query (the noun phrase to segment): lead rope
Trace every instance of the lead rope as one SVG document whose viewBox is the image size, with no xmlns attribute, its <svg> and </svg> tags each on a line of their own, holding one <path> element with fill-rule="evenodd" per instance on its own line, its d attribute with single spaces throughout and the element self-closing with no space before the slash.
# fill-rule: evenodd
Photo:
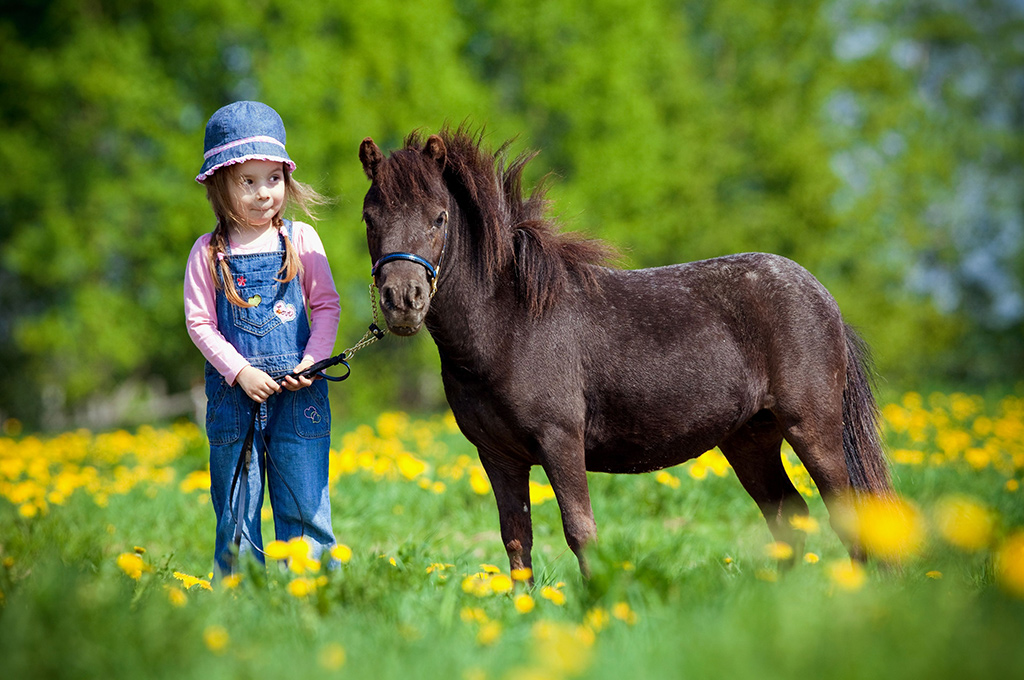
<svg viewBox="0 0 1024 680">
<path fill-rule="evenodd" d="M 368 285 L 369 291 L 373 321 L 364 335 L 361 340 L 352 347 L 341 353 L 346 359 L 350 358 L 357 352 L 380 339 L 388 332 L 387 328 L 380 328 L 378 313 L 379 307 L 377 303 L 375 292 L 376 288 L 374 283 L 372 282 Z"/>
<path fill-rule="evenodd" d="M 239 458 L 236 465 L 228 498 L 234 497 L 237 488 L 237 510 L 232 513 L 236 524 L 233 539 L 236 557 L 240 551 L 243 536 L 256 551 L 266 554 L 257 548 L 243 526 L 246 512 L 247 483 L 255 433 L 255 423 L 259 416 L 260 404 L 253 401 L 252 416 Z M 301 374 L 306 377 L 318 375 L 332 381 L 340 381 L 348 378 L 349 372 L 342 376 L 329 376 L 323 372 L 327 367 L 342 363 L 348 368 L 347 360 L 357 352 L 384 337 L 388 330 L 379 326 L 378 308 L 375 292 L 375 285 L 371 282 L 369 290 L 373 320 L 364 336 L 352 347 L 335 356 L 317 363 Z M 304 535 L 304 520 L 295 494 L 279 471 L 270 454 L 269 448 L 260 431 L 260 437 L 263 442 L 265 455 L 291 496 L 300 516 L 299 521 L 303 529 L 300 539 Z M 237 485 L 241 477 L 247 482 L 243 486 Z"/>
</svg>

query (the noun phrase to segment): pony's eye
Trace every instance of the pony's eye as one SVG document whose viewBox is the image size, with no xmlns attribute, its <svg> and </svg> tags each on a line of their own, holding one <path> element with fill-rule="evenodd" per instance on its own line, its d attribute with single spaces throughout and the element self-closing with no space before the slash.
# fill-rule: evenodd
<svg viewBox="0 0 1024 680">
<path fill-rule="evenodd" d="M 373 226 L 372 220 L 368 214 L 364 212 L 362 216 L 362 220 L 365 224 L 368 230 L 372 230 Z"/>
<path fill-rule="evenodd" d="M 441 211 L 437 217 L 432 223 L 432 227 L 439 228 L 444 227 L 447 221 L 448 217 L 447 211 Z"/>
</svg>

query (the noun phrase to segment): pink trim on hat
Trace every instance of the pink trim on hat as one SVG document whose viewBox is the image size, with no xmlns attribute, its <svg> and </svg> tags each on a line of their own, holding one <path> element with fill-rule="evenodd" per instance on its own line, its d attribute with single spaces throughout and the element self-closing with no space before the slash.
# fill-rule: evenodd
<svg viewBox="0 0 1024 680">
<path fill-rule="evenodd" d="M 276 138 L 270 136 L 260 135 L 235 140 L 213 148 L 204 153 L 204 159 L 208 159 L 213 156 L 224 151 L 246 143 L 261 142 L 272 143 L 284 149 L 286 145 Z"/>
<path fill-rule="evenodd" d="M 262 154 L 252 154 L 244 156 L 230 159 L 220 164 L 214 166 L 205 172 L 196 177 L 196 181 L 202 184 L 209 177 L 216 171 L 224 167 L 245 162 L 249 160 L 261 160 L 284 163 L 288 165 L 291 172 L 295 172 L 296 164 L 290 159 Z"/>
</svg>

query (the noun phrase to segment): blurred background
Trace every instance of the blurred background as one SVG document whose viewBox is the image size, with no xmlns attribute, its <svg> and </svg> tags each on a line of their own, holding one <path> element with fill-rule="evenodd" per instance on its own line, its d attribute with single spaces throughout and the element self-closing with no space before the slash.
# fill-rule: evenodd
<svg viewBox="0 0 1024 680">
<path fill-rule="evenodd" d="M 621 250 L 624 267 L 647 267 L 751 250 L 776 252 L 801 262 L 826 285 L 874 350 L 882 390 L 926 389 L 1019 390 L 1024 376 L 1024 137 L 1024 3 L 1019 0 L 850 0 L 791 2 L 756 0 L 428 0 L 416 3 L 376 0 L 207 2 L 203 1 L 24 0 L 5 4 L 0 19 L 0 192 L 0 421 L 6 432 L 126 426 L 200 414 L 203 359 L 186 334 L 181 295 L 185 260 L 194 240 L 214 226 L 203 188 L 193 180 L 201 164 L 205 121 L 221 105 L 240 99 L 264 100 L 283 116 L 297 177 L 336 199 L 318 223 L 344 306 L 337 351 L 355 344 L 371 320 L 369 261 L 360 214 L 367 183 L 356 154 L 360 140 L 369 135 L 387 152 L 415 128 L 430 134 L 446 123 L 484 129 L 487 148 L 514 137 L 513 152 L 541 150 L 527 171 L 531 184 L 552 172 L 550 198 L 567 228 L 605 238 Z M 352 379 L 331 387 L 336 415 L 355 418 L 394 408 L 423 413 L 444 407 L 435 348 L 426 333 L 409 340 L 389 337 L 356 355 Z"/>
</svg>

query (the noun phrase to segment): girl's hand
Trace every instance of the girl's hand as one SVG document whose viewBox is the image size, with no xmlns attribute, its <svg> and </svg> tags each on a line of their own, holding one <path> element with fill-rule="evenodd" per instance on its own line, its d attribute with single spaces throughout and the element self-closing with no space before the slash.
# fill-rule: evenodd
<svg viewBox="0 0 1024 680">
<path fill-rule="evenodd" d="M 296 391 L 303 388 L 308 387 L 313 384 L 313 379 L 295 375 L 297 376 L 286 376 L 282 384 L 287 389 L 291 391 Z M 293 369 L 294 374 L 300 373 L 314 363 L 311 357 L 304 360 Z"/>
<path fill-rule="evenodd" d="M 263 403 L 274 393 L 280 392 L 281 386 L 265 372 L 250 365 L 242 369 L 236 376 L 236 382 L 250 398 L 258 403 Z"/>
</svg>

